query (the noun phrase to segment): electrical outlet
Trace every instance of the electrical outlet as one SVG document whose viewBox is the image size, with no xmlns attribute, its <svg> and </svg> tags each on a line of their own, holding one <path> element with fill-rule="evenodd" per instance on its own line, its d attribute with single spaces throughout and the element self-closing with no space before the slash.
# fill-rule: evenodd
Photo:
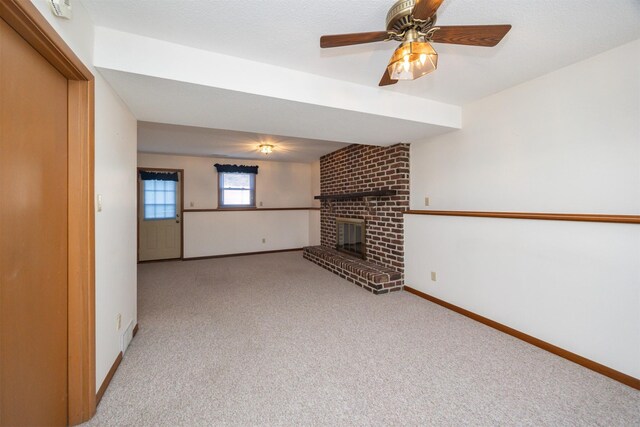
<svg viewBox="0 0 640 427">
<path fill-rule="evenodd" d="M 261 207 L 263 206 L 263 202 L 261 200 L 259 203 L 260 208 Z"/>
<path fill-rule="evenodd" d="M 425 206 L 429 206 L 430 202 L 429 197 L 425 197 L 425 201 L 424 202 Z"/>
<path fill-rule="evenodd" d="M 190 207 L 194 207 L 194 203 L 192 200 L 190 203 Z"/>
<path fill-rule="evenodd" d="M 116 325 L 118 332 L 121 328 L 121 315 L 119 312 L 116 317 Z"/>
<path fill-rule="evenodd" d="M 437 279 L 436 272 L 433 272 L 432 270 L 431 275 L 431 280 L 435 282 Z"/>
<path fill-rule="evenodd" d="M 262 243 L 265 244 L 266 242 L 266 238 L 262 238 Z"/>
</svg>

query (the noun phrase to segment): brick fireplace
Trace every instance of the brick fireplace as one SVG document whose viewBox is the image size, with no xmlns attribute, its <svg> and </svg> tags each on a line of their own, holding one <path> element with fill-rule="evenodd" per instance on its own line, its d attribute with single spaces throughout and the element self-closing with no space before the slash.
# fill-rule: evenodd
<svg viewBox="0 0 640 427">
<path fill-rule="evenodd" d="M 403 286 L 404 258 L 403 237 L 403 211 L 409 210 L 409 144 L 398 144 L 388 147 L 350 145 L 320 158 L 321 196 L 321 246 L 304 248 L 304 257 L 334 272 L 344 278 L 376 294 L 380 294 L 401 290 Z M 363 223 L 363 231 L 366 230 L 366 242 L 364 246 L 364 258 L 359 258 L 358 254 L 339 251 L 340 236 L 336 222 L 337 218 Z M 351 243 L 359 243 L 356 239 Z M 358 248 L 352 244 L 350 248 Z"/>
</svg>

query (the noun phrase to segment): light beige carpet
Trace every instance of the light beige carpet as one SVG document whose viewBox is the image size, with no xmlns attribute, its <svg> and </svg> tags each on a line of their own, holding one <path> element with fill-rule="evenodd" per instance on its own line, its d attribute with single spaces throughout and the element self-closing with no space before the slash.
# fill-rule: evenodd
<svg viewBox="0 0 640 427">
<path fill-rule="evenodd" d="M 303 259 L 300 252 L 194 261 L 139 265 L 139 330 L 100 405 L 91 425 L 134 426 L 293 425 L 567 425 L 640 426 L 640 392 L 407 293 L 375 296 Z"/>
</svg>

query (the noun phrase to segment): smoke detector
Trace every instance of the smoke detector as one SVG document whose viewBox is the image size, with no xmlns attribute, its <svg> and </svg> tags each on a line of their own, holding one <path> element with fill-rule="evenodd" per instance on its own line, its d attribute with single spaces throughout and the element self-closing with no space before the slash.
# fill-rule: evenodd
<svg viewBox="0 0 640 427">
<path fill-rule="evenodd" d="M 50 6 L 53 14 L 57 17 L 67 19 L 71 19 L 72 15 L 72 8 L 70 2 L 72 0 L 47 0 Z"/>
</svg>

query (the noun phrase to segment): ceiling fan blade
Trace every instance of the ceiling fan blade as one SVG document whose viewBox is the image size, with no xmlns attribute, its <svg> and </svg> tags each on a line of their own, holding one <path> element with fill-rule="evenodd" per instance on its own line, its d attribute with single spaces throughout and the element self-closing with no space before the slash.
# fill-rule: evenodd
<svg viewBox="0 0 640 427">
<path fill-rule="evenodd" d="M 385 31 L 380 31 L 378 32 L 355 33 L 335 35 L 323 35 L 320 39 L 320 48 L 327 48 L 344 46 L 368 43 L 387 40 L 389 34 Z"/>
<path fill-rule="evenodd" d="M 432 17 L 437 11 L 440 6 L 444 0 L 416 0 L 412 13 L 413 18 L 418 20 L 425 21 Z"/>
<path fill-rule="evenodd" d="M 379 86 L 385 86 L 392 85 L 398 82 L 398 80 L 392 79 L 391 79 L 387 70 L 385 68 L 385 71 L 379 83 Z"/>
<path fill-rule="evenodd" d="M 436 43 L 444 43 L 466 45 L 492 47 L 498 44 L 511 28 L 511 25 L 471 25 L 469 26 L 442 26 L 432 35 L 432 41 Z"/>
</svg>

